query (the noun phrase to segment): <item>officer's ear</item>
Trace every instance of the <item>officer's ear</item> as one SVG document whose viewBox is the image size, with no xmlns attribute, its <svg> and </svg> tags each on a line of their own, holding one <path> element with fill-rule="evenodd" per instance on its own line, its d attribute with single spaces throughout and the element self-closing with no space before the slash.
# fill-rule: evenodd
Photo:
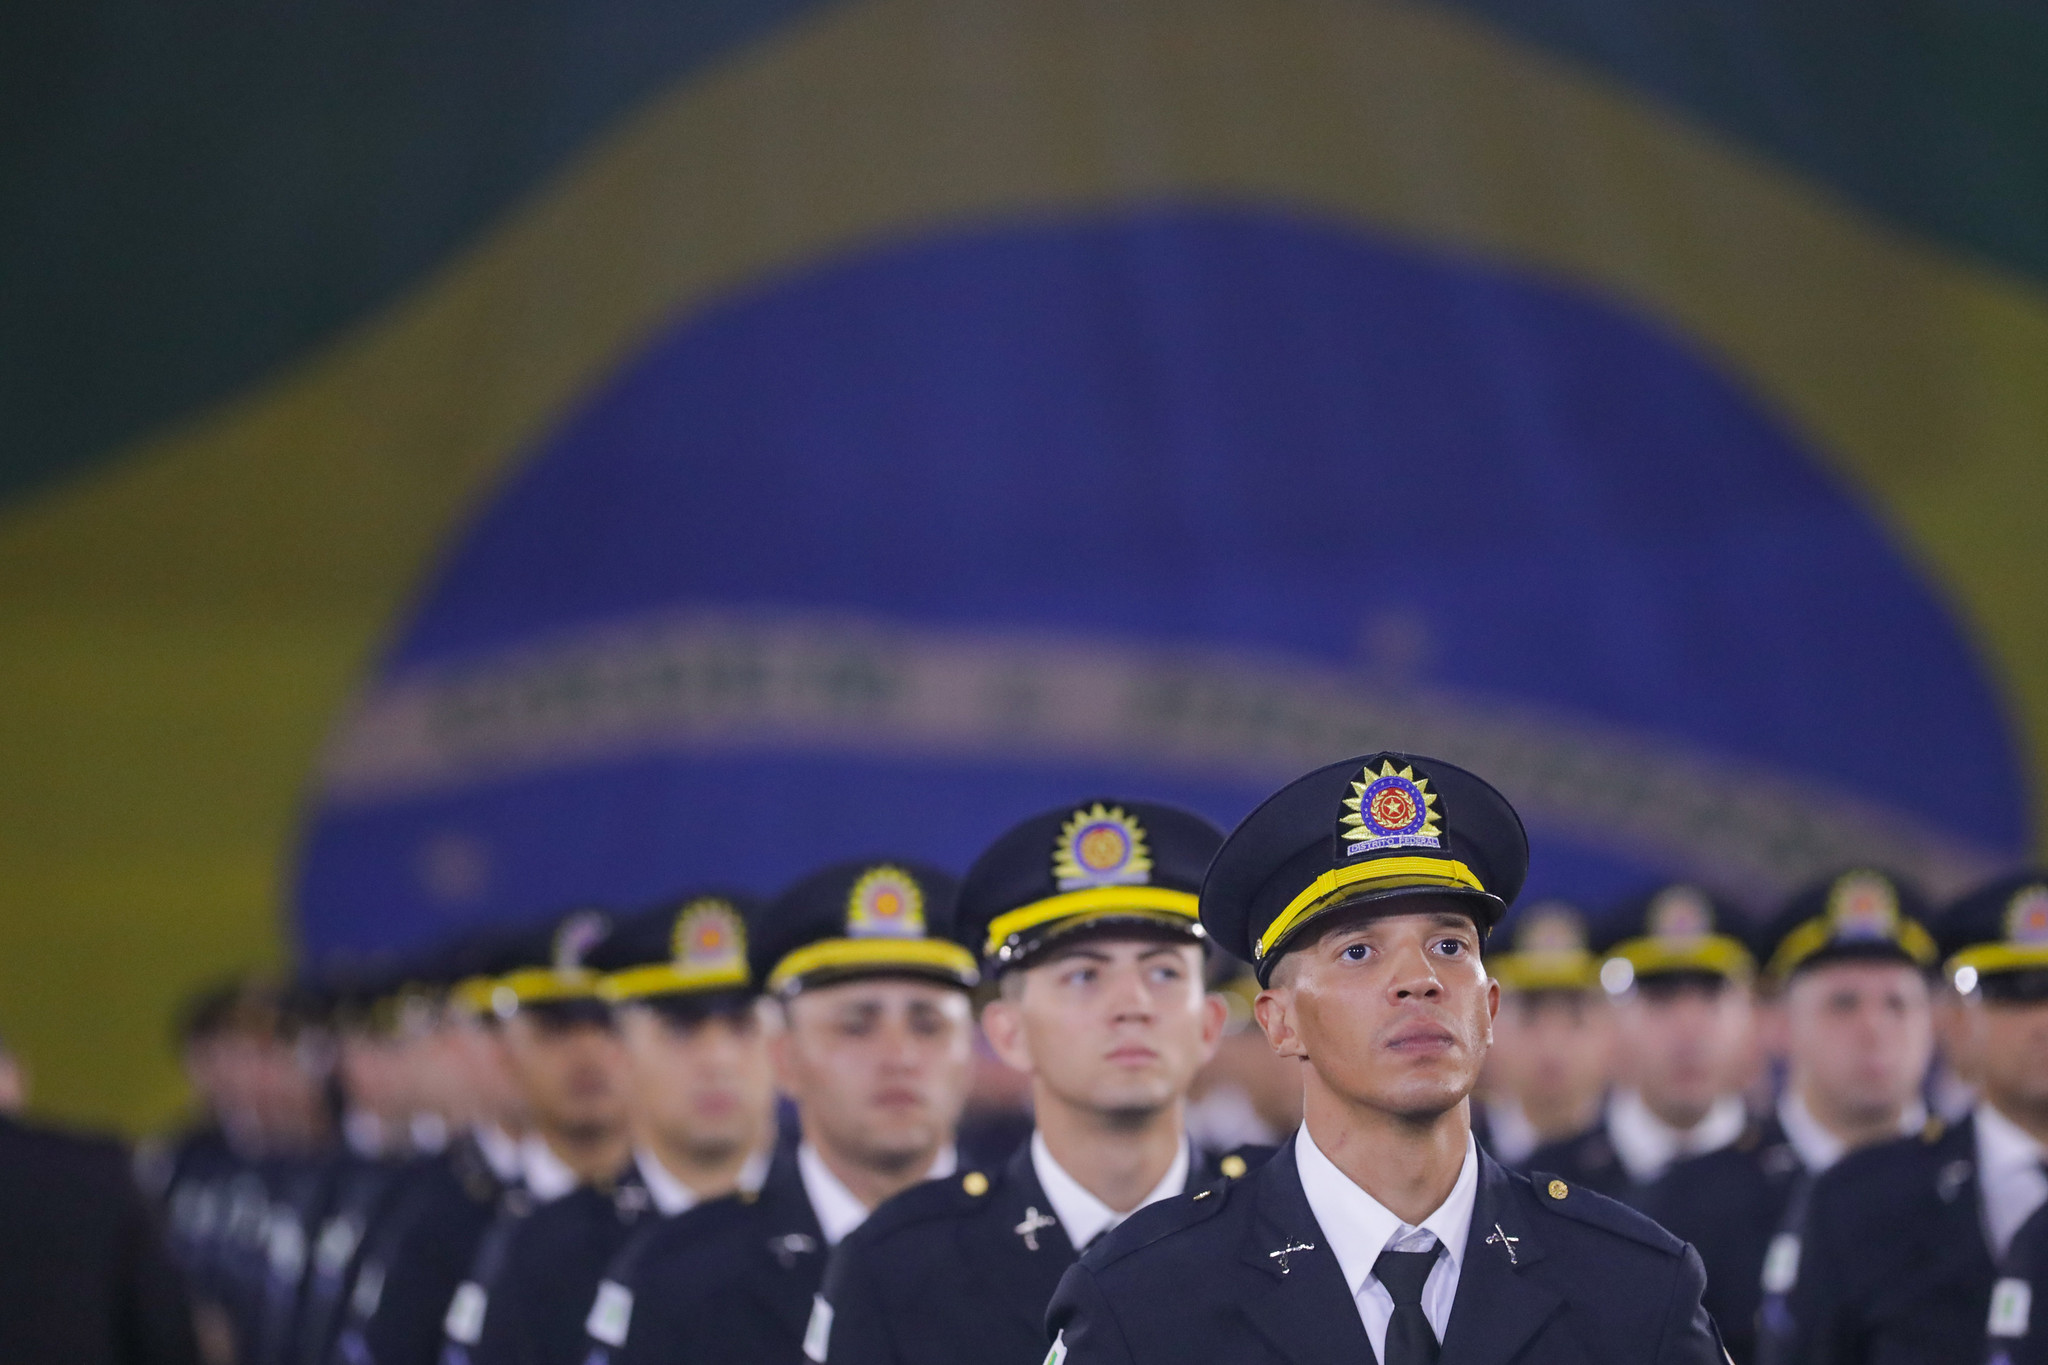
<svg viewBox="0 0 2048 1365">
<path fill-rule="evenodd" d="M 1023 972 L 1012 972 L 1004 978 L 1005 989 L 984 1007 L 980 1024 L 991 1048 L 1003 1063 L 1013 1069 L 1028 1074 L 1032 1071 L 1032 1060 L 1021 1011 L 1017 1003 L 1017 993 L 1009 989 L 1010 982 L 1023 976 Z"/>
<path fill-rule="evenodd" d="M 1293 983 L 1294 963 L 1284 957 L 1275 967 L 1270 985 L 1254 999 L 1253 1013 L 1276 1055 L 1287 1058 L 1306 1059 L 1306 1046 L 1297 1028 L 1294 1011 L 1295 993 Z"/>
</svg>

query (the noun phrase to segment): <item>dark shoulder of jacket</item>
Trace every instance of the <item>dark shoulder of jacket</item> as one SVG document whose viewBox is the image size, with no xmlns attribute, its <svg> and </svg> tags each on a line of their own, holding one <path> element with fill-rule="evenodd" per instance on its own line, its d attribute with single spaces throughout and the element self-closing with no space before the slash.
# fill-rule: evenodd
<svg viewBox="0 0 2048 1365">
<path fill-rule="evenodd" d="M 1262 1167 L 1279 1150 L 1277 1146 L 1261 1144 L 1247 1144 L 1223 1151 L 1203 1151 L 1198 1154 L 1197 1172 L 1205 1184 L 1208 1173 L 1217 1173 L 1228 1179 L 1240 1179 Z"/>
<path fill-rule="evenodd" d="M 845 1239 L 854 1246 L 873 1246 L 901 1231 L 936 1222 L 972 1217 L 1000 1192 L 1004 1175 L 970 1170 L 957 1175 L 920 1182 L 885 1201 Z"/>
<path fill-rule="evenodd" d="M 1148 1205 L 1108 1232 L 1080 1260 L 1091 1271 L 1101 1271 L 1135 1252 L 1198 1227 L 1217 1217 L 1229 1203 L 1240 1182 L 1224 1177 L 1204 1187 Z"/>
<path fill-rule="evenodd" d="M 1526 1177 L 1507 1171 L 1508 1178 L 1534 1204 L 1552 1214 L 1637 1243 L 1674 1258 L 1683 1254 L 1686 1245 L 1649 1217 L 1628 1206 L 1548 1172 L 1531 1170 Z"/>
<path fill-rule="evenodd" d="M 658 1261 L 668 1263 L 707 1254 L 715 1258 L 724 1256 L 733 1239 L 760 1230 L 762 1217 L 760 1204 L 751 1198 L 730 1195 L 699 1204 L 675 1216 L 649 1225 L 646 1244 L 638 1259 L 644 1267 Z"/>
<path fill-rule="evenodd" d="M 1974 1145 L 1960 1129 L 1931 1119 L 1922 1133 L 1880 1143 L 1850 1153 L 1815 1179 L 1808 1209 L 1826 1206 L 1833 1217 L 1837 1209 L 1860 1222 L 1867 1218 L 1888 1223 L 1896 1209 L 1942 1192 L 1940 1186 L 1946 1180 L 1954 1180 L 1958 1186 L 1974 1169 Z"/>
</svg>

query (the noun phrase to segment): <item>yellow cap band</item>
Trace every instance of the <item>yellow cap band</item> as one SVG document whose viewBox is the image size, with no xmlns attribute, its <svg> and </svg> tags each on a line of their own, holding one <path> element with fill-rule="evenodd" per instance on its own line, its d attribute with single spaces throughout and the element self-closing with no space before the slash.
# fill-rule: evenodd
<svg viewBox="0 0 2048 1365">
<path fill-rule="evenodd" d="M 1784 981 L 1803 963 L 1830 944 L 1831 934 L 1828 920 L 1823 916 L 1804 921 L 1788 934 L 1773 953 L 1765 970 L 1773 980 Z M 1916 921 L 1901 917 L 1896 932 L 1889 940 L 1922 967 L 1933 965 L 1938 956 L 1938 949 L 1928 932 Z"/>
<path fill-rule="evenodd" d="M 530 968 L 511 972 L 497 981 L 496 986 L 510 990 L 515 1000 L 522 1005 L 597 998 L 598 974 L 582 968 L 560 971 L 550 968 Z"/>
<path fill-rule="evenodd" d="M 1681 972 L 1709 972 L 1744 981 L 1755 973 L 1754 957 L 1739 940 L 1724 935 L 1708 935 L 1676 942 L 1644 937 L 1626 940 L 1614 947 L 1608 955 L 1629 961 L 1637 976 Z"/>
<path fill-rule="evenodd" d="M 992 955 L 1013 935 L 1059 919 L 1098 918 L 1122 913 L 1167 915 L 1193 922 L 1198 915 L 1198 898 L 1194 893 L 1141 885 L 1090 888 L 1064 893 L 1034 902 L 995 917 L 990 923 L 984 953 Z"/>
<path fill-rule="evenodd" d="M 1599 960 L 1590 953 L 1582 951 L 1532 952 L 1503 954 L 1487 961 L 1488 973 L 1506 988 L 1522 992 L 1591 990 L 1598 985 Z"/>
<path fill-rule="evenodd" d="M 1415 856 L 1405 856 L 1379 859 L 1325 872 L 1289 902 L 1261 935 L 1256 946 L 1255 958 L 1262 961 L 1278 942 L 1301 923 L 1340 902 L 1351 889 L 1381 882 L 1402 882 L 1413 886 L 1466 889 L 1484 892 L 1484 886 L 1462 861 Z"/>
<path fill-rule="evenodd" d="M 969 987 L 979 982 L 975 956 L 963 946 L 941 939 L 873 937 L 828 939 L 808 944 L 789 953 L 774 968 L 765 984 L 770 992 L 778 992 L 787 984 L 815 972 L 830 969 L 885 972 L 893 968 L 943 972 Z"/>
<path fill-rule="evenodd" d="M 1980 973 L 2048 968 L 2048 944 L 2020 945 L 2005 943 L 1989 943 L 1961 949 L 1948 960 L 1944 970 L 1951 975 L 1960 968 L 1969 967 Z"/>
<path fill-rule="evenodd" d="M 484 976 L 474 976 L 458 981 L 450 988 L 448 997 L 450 1004 L 456 1008 L 477 1016 L 486 1016 L 492 1014 L 492 993 L 498 984 L 495 978 Z"/>
<path fill-rule="evenodd" d="M 722 966 L 695 970 L 679 969 L 671 963 L 651 964 L 606 975 L 598 982 L 598 993 L 605 999 L 616 1003 L 664 994 L 696 992 L 745 987 L 751 978 L 745 963 L 737 962 Z"/>
</svg>

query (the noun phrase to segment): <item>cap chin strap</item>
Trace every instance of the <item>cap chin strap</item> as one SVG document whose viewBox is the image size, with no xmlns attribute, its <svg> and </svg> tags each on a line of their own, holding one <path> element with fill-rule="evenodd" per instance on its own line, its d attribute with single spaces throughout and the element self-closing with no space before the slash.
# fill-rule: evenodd
<svg viewBox="0 0 2048 1365">
<path fill-rule="evenodd" d="M 1785 980 L 1799 965 L 1830 944 L 1832 936 L 1829 920 L 1822 915 L 1803 922 L 1788 934 L 1772 955 L 1765 971 L 1775 980 Z M 1901 916 L 1892 933 L 1883 940 L 1892 943 L 1922 967 L 1932 967 L 1938 956 L 1938 949 L 1928 932 L 1917 921 Z"/>
<path fill-rule="evenodd" d="M 1467 865 L 1455 859 L 1405 856 L 1378 859 L 1325 872 L 1295 896 L 1267 927 L 1255 946 L 1255 960 L 1262 961 L 1289 932 L 1354 890 L 1384 883 L 1420 889 L 1470 890 L 1485 893 L 1485 887 Z"/>
<path fill-rule="evenodd" d="M 1960 968 L 1971 967 L 1980 973 L 2042 969 L 2048 969 L 2048 944 L 2030 945 L 2003 943 L 1990 943 L 1967 947 L 1954 954 L 1945 965 L 1945 973 L 1951 977 Z"/>
<path fill-rule="evenodd" d="M 1155 886 L 1133 885 L 1088 888 L 1051 896 L 996 916 L 989 925 L 984 953 L 992 958 L 1011 936 L 1053 921 L 1087 915 L 1148 912 L 1195 920 L 1198 912 L 1198 897 L 1193 893 Z"/>
<path fill-rule="evenodd" d="M 599 994 L 608 1000 L 620 1002 L 661 994 L 743 988 L 749 984 L 750 974 L 744 961 L 715 967 L 694 969 L 679 967 L 671 963 L 652 964 L 620 971 L 603 977 L 598 986 Z"/>
<path fill-rule="evenodd" d="M 778 993 L 789 984 L 815 972 L 826 970 L 885 972 L 894 969 L 942 973 L 968 988 L 979 983 L 979 969 L 972 951 L 948 940 L 878 936 L 861 938 L 832 938 L 810 943 L 787 954 L 777 964 L 765 982 L 768 993 Z"/>
</svg>

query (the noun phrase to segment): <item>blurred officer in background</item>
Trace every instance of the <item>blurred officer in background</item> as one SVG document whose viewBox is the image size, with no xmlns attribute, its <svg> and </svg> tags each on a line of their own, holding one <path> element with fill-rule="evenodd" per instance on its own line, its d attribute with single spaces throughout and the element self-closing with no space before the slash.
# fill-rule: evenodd
<svg viewBox="0 0 2048 1365">
<path fill-rule="evenodd" d="M 163 1246 L 157 1220 L 135 1180 L 127 1153 L 117 1144 L 43 1130 L 0 1115 L 0 1360 L 9 1365 L 193 1365 L 199 1358 L 191 1308 L 180 1277 Z"/>
<path fill-rule="evenodd" d="M 733 1192 L 757 1193 L 765 1178 L 775 1137 L 775 1093 L 747 946 L 743 911 L 759 912 L 748 899 L 726 894 L 699 894 L 658 908 L 622 925 L 594 960 L 608 970 L 599 990 L 616 1008 L 626 1049 L 635 1141 L 634 1166 L 656 1217 L 614 1221 L 610 1228 L 631 1228 L 624 1240 L 601 1229 L 549 1260 L 547 1294 L 577 1304 L 573 1319 L 543 1321 L 529 1313 L 527 1361 L 576 1365 L 585 1357 L 585 1332 L 621 1337 L 631 1324 L 632 1292 L 627 1287 L 638 1244 L 651 1236 L 659 1221 Z"/>
<path fill-rule="evenodd" d="M 978 980 L 975 955 L 954 938 L 955 884 L 949 876 L 910 862 L 880 859 L 831 866 L 798 881 L 748 926 L 753 973 L 766 992 L 771 1056 L 779 1086 L 794 1102 L 801 1123 L 801 1145 L 780 1151 L 758 1193 L 712 1201 L 664 1223 L 635 1246 L 631 1265 L 614 1266 L 606 1296 L 617 1308 L 593 1307 L 589 1361 L 658 1365 L 793 1365 L 798 1362 L 828 1253 L 886 1199 L 921 1181 L 955 1174 L 954 1136 L 969 1080 L 972 1022 L 968 995 Z"/>
<path fill-rule="evenodd" d="M 1481 1147 L 1509 1168 L 1523 1169 L 1538 1146 L 1576 1136 L 1598 1125 L 1611 1074 L 1615 1048 L 1613 1009 L 1599 979 L 1600 961 L 1590 950 L 1585 916 L 1574 906 L 1554 899 L 1511 911 L 1489 941 L 1486 962 L 1491 976 L 1501 987 L 1501 1004 L 1487 1061 L 1486 1102 L 1474 1104 L 1474 1130 Z"/>
<path fill-rule="evenodd" d="M 1528 1169 L 1552 1173 L 1625 1202 L 1637 1203 L 1674 1160 L 1718 1150 L 1740 1137 L 1748 1120 L 1742 1093 L 1756 1062 L 1753 995 L 1754 956 L 1740 935 L 1738 915 L 1694 886 L 1670 885 L 1622 910 L 1609 930 L 1613 937 L 1602 954 L 1601 981 L 1614 1001 L 1619 1044 L 1616 1084 L 1596 1125 L 1573 1137 L 1540 1145 L 1528 1158 Z"/>
<path fill-rule="evenodd" d="M 612 930 L 611 916 L 584 908 L 527 937 L 517 965 L 493 986 L 493 1008 L 500 1016 L 507 1059 L 524 1099 L 532 1128 L 522 1145 L 522 1185 L 508 1194 L 477 1250 L 472 1272 L 448 1302 L 442 1360 L 450 1365 L 523 1359 L 533 1347 L 535 1323 L 577 1319 L 589 1295 L 550 1294 L 554 1259 L 580 1238 L 605 1239 L 646 1208 L 646 1194 L 631 1160 L 625 1057 L 610 1005 L 600 997 L 590 956 Z"/>
<path fill-rule="evenodd" d="M 341 1328 L 345 1298 L 357 1275 L 367 1233 L 389 1213 L 419 1161 L 446 1146 L 446 1127 L 422 1105 L 421 1063 L 433 1025 L 432 965 L 421 958 L 406 964 L 387 962 L 357 971 L 342 992 L 335 1019 L 337 1076 L 343 1104 L 342 1141 L 327 1160 L 327 1193 L 309 1249 L 286 1360 L 294 1365 L 323 1365 Z"/>
<path fill-rule="evenodd" d="M 1447 1362 L 1718 1362 L 1722 1352 L 1700 1298 L 1704 1274 L 1691 1251 L 1640 1214 L 1551 1176 L 1533 1186 L 1476 1149 L 1467 1105 L 1486 1053 L 1499 994 L 1480 960 L 1480 941 L 1520 890 L 1529 857 L 1521 823 L 1503 798 L 1476 776 L 1435 760 L 1385 752 L 1311 772 L 1259 806 L 1224 843 L 1201 888 L 1201 920 L 1215 940 L 1256 965 L 1267 988 L 1258 999 L 1259 1021 L 1277 1051 L 1303 1061 L 1306 1121 L 1291 1143 L 1249 1175 L 1138 1211 L 1066 1272 L 1050 1308 L 1051 1361 L 1075 1365 L 1373 1361 L 1389 1365 Z"/>
<path fill-rule="evenodd" d="M 982 1011 L 982 1028 L 1002 1060 L 1031 1077 L 1035 1132 L 1003 1166 L 913 1188 L 885 1204 L 835 1250 L 805 1346 L 812 1360 L 856 1365 L 938 1365 L 965 1360 L 1034 1365 L 1045 1355 L 1044 1313 L 1061 1275 L 1083 1249 L 1141 1206 L 1247 1171 L 1246 1155 L 1197 1152 L 1189 1143 L 1183 1121 L 1187 1089 L 1220 1041 L 1225 1005 L 1205 990 L 1204 934 L 1196 915 L 1200 878 L 1223 838 L 1199 816 L 1164 805 L 1104 799 L 1079 802 L 1020 822 L 982 854 L 961 883 L 959 918 L 964 935 L 979 940 L 984 974 L 998 981 L 1001 994 Z"/>
<path fill-rule="evenodd" d="M 270 1140 L 263 1165 L 268 1195 L 251 1322 L 241 1338 L 243 1365 L 289 1365 L 313 1241 L 333 1191 L 336 1149 L 343 1099 L 336 1073 L 336 1022 L 342 1002 L 338 983 L 308 975 L 295 982 L 284 997 L 285 1034 L 278 1047 L 260 1053 L 259 1090 L 266 1107 L 265 1128 Z"/>
<path fill-rule="evenodd" d="M 1958 1023 L 1981 1099 L 1969 1117 L 1953 1126 L 1930 1124 L 1924 1134 L 1851 1154 L 1815 1180 L 1793 1236 L 1772 1251 L 1758 1358 L 1784 1365 L 1915 1365 L 1920 1361 L 2035 1365 L 2048 1359 L 2048 1116 L 2048 874 L 2036 872 L 2001 879 L 1954 904 L 1935 924 L 1950 983 L 1961 998 Z"/>
<path fill-rule="evenodd" d="M 1190 1139 L 1201 1149 L 1226 1152 L 1243 1147 L 1274 1147 L 1300 1126 L 1302 1111 L 1302 1084 L 1299 1061 L 1276 1056 L 1259 1028 L 1252 1008 L 1260 988 L 1255 973 L 1234 958 L 1212 947 L 1208 969 L 1212 989 L 1225 1006 L 1224 1032 L 1215 1055 L 1191 1085 L 1186 1121 Z"/>
<path fill-rule="evenodd" d="M 1809 1180 L 1855 1149 L 1922 1131 L 1928 1116 L 1919 1092 L 1933 1053 L 1930 981 L 1937 955 L 1918 893 L 1883 871 L 1855 869 L 1825 880 L 1792 900 L 1771 927 L 1765 976 L 1782 1012 L 1789 1073 L 1773 1113 L 1751 1124 L 1738 1141 L 1723 1150 L 1676 1163 L 1645 1197 L 1644 1210 L 1699 1251 L 1708 1273 L 1707 1303 L 1737 1365 L 1755 1359 L 1757 1316 L 1767 1276 L 1787 1274 L 1792 1256 L 1787 1214 Z M 1767 1250 L 1782 1233 L 1778 1265 L 1767 1268 Z"/>
<path fill-rule="evenodd" d="M 515 941 L 505 934 L 481 930 L 446 945 L 433 976 L 444 990 L 434 1021 L 434 1094 L 452 1136 L 443 1150 L 422 1160 L 406 1180 L 389 1212 L 366 1233 L 364 1253 L 343 1303 L 342 1320 L 331 1355 L 332 1365 L 431 1365 L 441 1349 L 444 1320 L 453 1294 L 471 1269 L 480 1242 L 506 1194 L 522 1184 L 521 1142 L 526 1132 L 526 1104 L 513 1079 L 492 1000 L 499 975 L 514 968 Z"/>
</svg>

